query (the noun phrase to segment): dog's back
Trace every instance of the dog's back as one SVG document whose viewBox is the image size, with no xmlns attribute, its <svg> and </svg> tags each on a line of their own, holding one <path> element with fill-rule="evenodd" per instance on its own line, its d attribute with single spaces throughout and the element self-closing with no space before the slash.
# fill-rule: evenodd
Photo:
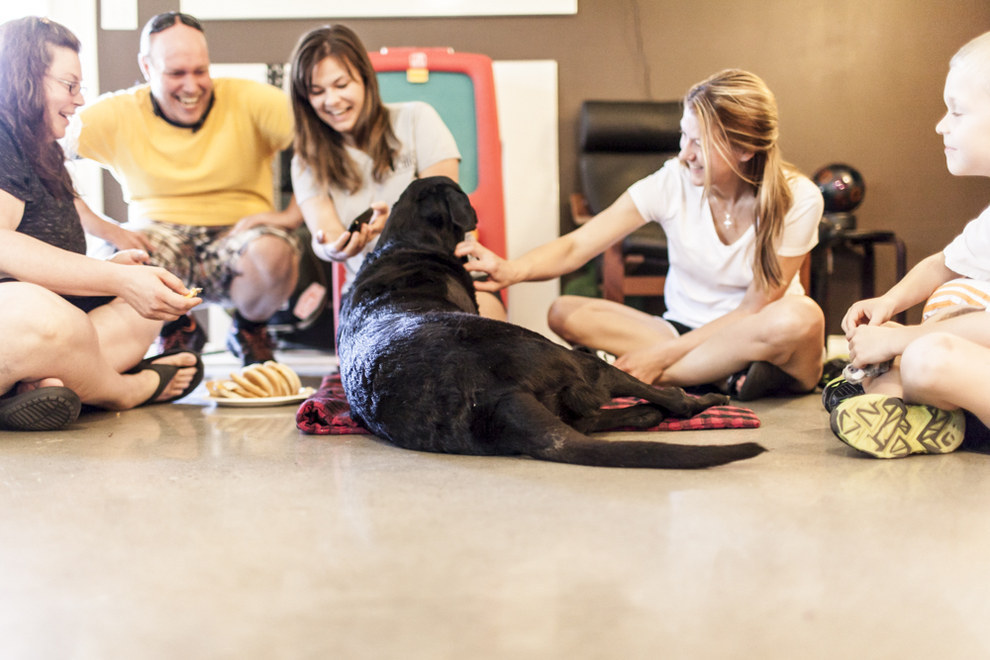
<svg viewBox="0 0 990 660">
<path fill-rule="evenodd" d="M 395 206 L 377 246 L 360 270 L 342 308 L 338 342 L 341 376 L 354 415 L 373 433 L 401 447 L 427 451 L 487 455 L 521 454 L 566 462 L 637 467 L 706 467 L 753 456 L 764 450 L 756 444 L 703 447 L 650 442 L 615 442 L 592 438 L 583 432 L 597 430 L 601 406 L 616 396 L 641 396 L 651 402 L 651 422 L 670 414 L 687 417 L 712 404 L 724 402 L 724 397 L 692 398 L 675 388 L 652 388 L 592 356 L 563 348 L 524 328 L 478 316 L 472 280 L 453 253 L 454 246 L 476 223 L 474 212 L 462 191 L 451 180 L 440 177 L 413 182 Z"/>
</svg>

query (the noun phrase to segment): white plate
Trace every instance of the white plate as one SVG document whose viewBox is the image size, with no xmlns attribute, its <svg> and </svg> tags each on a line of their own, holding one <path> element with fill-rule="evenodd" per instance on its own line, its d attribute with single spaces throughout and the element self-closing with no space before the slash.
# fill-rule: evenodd
<svg viewBox="0 0 990 660">
<path fill-rule="evenodd" d="M 315 390 L 311 387 L 304 387 L 298 394 L 275 397 L 239 398 L 223 398 L 208 396 L 207 399 L 215 403 L 219 406 L 228 407 L 239 407 L 244 408 L 277 406 L 301 402 L 313 394 Z"/>
</svg>

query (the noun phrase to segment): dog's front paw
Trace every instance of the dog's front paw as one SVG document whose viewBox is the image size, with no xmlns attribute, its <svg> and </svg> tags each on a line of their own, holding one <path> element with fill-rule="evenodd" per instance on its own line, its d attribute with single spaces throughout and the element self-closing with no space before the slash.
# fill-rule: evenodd
<svg viewBox="0 0 990 660">
<path fill-rule="evenodd" d="M 695 397 L 698 405 L 698 411 L 703 410 L 713 406 L 721 406 L 728 405 L 730 401 L 729 396 L 718 393 L 708 393 L 706 394 Z"/>
</svg>

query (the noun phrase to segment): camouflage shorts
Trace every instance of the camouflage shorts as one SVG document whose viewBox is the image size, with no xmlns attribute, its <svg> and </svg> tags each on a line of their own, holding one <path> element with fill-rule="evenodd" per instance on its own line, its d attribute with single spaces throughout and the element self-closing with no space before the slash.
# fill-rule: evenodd
<svg viewBox="0 0 990 660">
<path fill-rule="evenodd" d="M 232 233 L 230 226 L 194 226 L 152 221 L 140 228 L 152 244 L 151 264 L 165 268 L 183 280 L 187 287 L 200 287 L 203 291 L 202 296 L 205 302 L 229 304 L 229 288 L 232 280 L 241 273 L 236 268 L 239 257 L 251 242 L 264 235 L 272 235 L 287 241 L 298 255 L 301 246 L 295 234 L 277 227 L 260 225 L 244 231 Z"/>
</svg>

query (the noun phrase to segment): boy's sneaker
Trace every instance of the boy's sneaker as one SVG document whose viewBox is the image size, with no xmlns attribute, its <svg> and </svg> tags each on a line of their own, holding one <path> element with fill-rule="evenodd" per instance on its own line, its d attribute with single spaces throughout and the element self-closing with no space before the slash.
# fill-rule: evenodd
<svg viewBox="0 0 990 660">
<path fill-rule="evenodd" d="M 851 383 L 840 375 L 839 377 L 833 379 L 824 386 L 822 393 L 822 402 L 825 409 L 830 413 L 843 401 L 851 397 L 864 394 L 865 390 L 861 384 L 855 384 Z"/>
<path fill-rule="evenodd" d="M 192 352 L 198 354 L 202 353 L 207 340 L 206 333 L 198 324 L 195 318 L 191 315 L 185 315 L 164 325 L 157 341 L 155 353 L 160 354 L 179 352 Z"/>
<path fill-rule="evenodd" d="M 841 376 L 844 369 L 850 362 L 847 357 L 837 357 L 826 361 L 823 365 L 822 375 L 818 385 L 823 388 L 837 377 Z"/>
<path fill-rule="evenodd" d="M 907 404 L 900 398 L 874 394 L 864 394 L 849 398 L 842 402 L 831 412 L 830 421 L 831 428 L 838 438 L 855 449 L 878 458 L 900 458 L 916 453 L 940 454 L 952 452 L 962 444 L 965 431 L 965 418 L 960 410 L 948 411 L 926 405 Z"/>
<path fill-rule="evenodd" d="M 257 363 L 261 363 L 274 359 L 275 342 L 269 334 L 266 323 L 237 325 L 236 321 L 230 328 L 227 338 L 226 345 L 229 351 L 242 360 L 244 366 Z"/>
</svg>

